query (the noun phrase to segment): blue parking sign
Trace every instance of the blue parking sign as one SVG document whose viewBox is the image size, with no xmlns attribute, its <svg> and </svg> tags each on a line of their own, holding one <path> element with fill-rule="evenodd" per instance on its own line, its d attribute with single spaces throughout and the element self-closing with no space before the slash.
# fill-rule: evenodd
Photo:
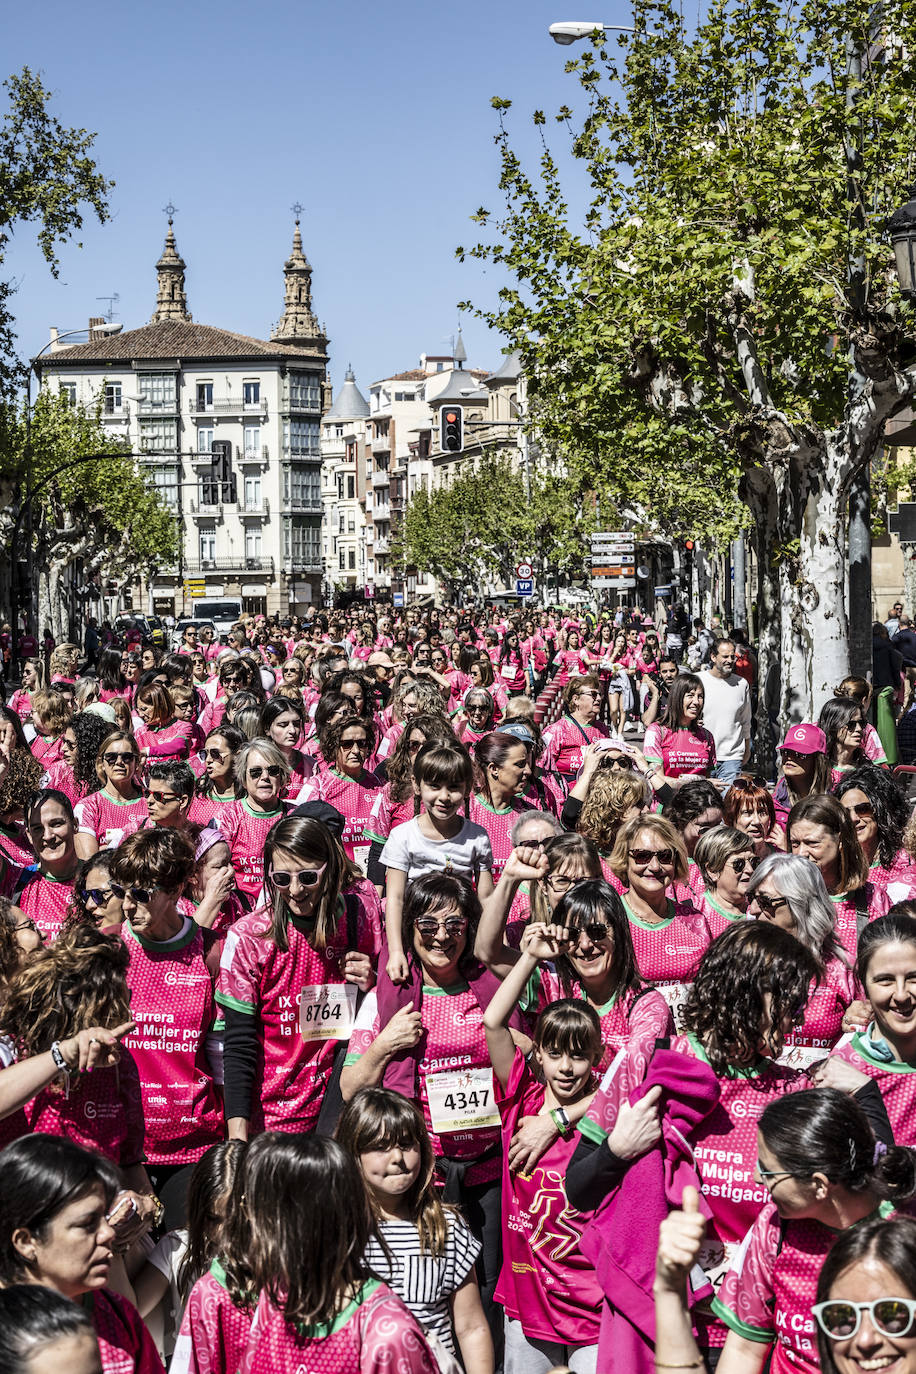
<svg viewBox="0 0 916 1374">
<path fill-rule="evenodd" d="M 528 597 L 533 596 L 534 590 L 533 579 L 516 579 L 516 597 Z"/>
</svg>

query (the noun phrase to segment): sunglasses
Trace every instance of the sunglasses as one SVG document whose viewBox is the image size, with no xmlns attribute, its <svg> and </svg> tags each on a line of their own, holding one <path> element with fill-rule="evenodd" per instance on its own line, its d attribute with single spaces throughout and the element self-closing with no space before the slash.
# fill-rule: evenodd
<svg viewBox="0 0 916 1374">
<path fill-rule="evenodd" d="M 845 806 L 848 812 L 860 818 L 872 818 L 874 815 L 873 805 L 869 802 L 863 802 Z"/>
<path fill-rule="evenodd" d="M 734 857 L 729 861 L 733 870 L 737 876 L 741 876 L 748 872 L 753 873 L 758 865 L 759 861 L 756 857 L 746 856 Z"/>
<path fill-rule="evenodd" d="M 624 771 L 632 771 L 634 766 L 632 760 L 624 756 L 611 759 L 608 762 L 609 768 Z"/>
<path fill-rule="evenodd" d="M 761 910 L 771 915 L 782 906 L 787 904 L 787 899 L 781 897 L 775 898 L 765 894 L 755 893 L 753 899 Z"/>
<path fill-rule="evenodd" d="M 213 748 L 206 748 L 200 751 L 200 757 L 205 760 L 221 761 L 229 755 L 220 750 Z"/>
<path fill-rule="evenodd" d="M 113 893 L 113 888 L 105 889 L 80 889 L 80 898 L 85 902 L 92 902 L 95 906 L 100 906 L 106 903 L 109 898 Z"/>
<path fill-rule="evenodd" d="M 798 763 L 802 763 L 811 757 L 811 755 L 787 748 L 781 750 L 784 760 L 789 760 Z"/>
<path fill-rule="evenodd" d="M 268 765 L 266 766 L 254 765 L 249 767 L 248 772 L 248 776 L 254 780 L 259 780 L 266 773 L 268 777 L 275 779 L 281 776 L 283 770 L 280 765 Z"/>
<path fill-rule="evenodd" d="M 295 876 L 303 887 L 312 887 L 318 884 L 327 867 L 327 863 L 315 869 L 306 869 L 295 872 L 281 871 L 271 871 L 269 876 L 270 880 L 278 889 L 285 890 L 291 887 L 292 881 Z"/>
<path fill-rule="evenodd" d="M 444 928 L 447 935 L 453 938 L 462 934 L 467 930 L 467 917 L 454 917 L 439 921 L 432 919 L 421 919 L 416 921 L 414 928 L 424 939 L 435 938 L 440 928 Z"/>
<path fill-rule="evenodd" d="M 115 883 L 111 883 L 110 894 L 121 900 L 128 894 L 133 901 L 139 905 L 144 905 L 148 903 L 153 894 L 153 890 L 137 887 L 131 887 L 127 888 Z"/>
<path fill-rule="evenodd" d="M 120 762 L 130 763 L 135 761 L 135 755 L 130 752 L 106 752 L 103 756 L 103 760 L 105 764 L 111 767 Z"/>
<path fill-rule="evenodd" d="M 635 848 L 629 848 L 629 856 L 637 866 L 646 867 L 655 859 L 663 866 L 673 865 L 675 858 L 675 852 L 671 847 L 658 850 Z"/>
<path fill-rule="evenodd" d="M 811 1310 L 820 1328 L 829 1339 L 837 1341 L 853 1337 L 860 1329 L 862 1313 L 867 1311 L 872 1325 L 876 1331 L 888 1336 L 902 1336 L 908 1333 L 916 1317 L 916 1301 L 898 1297 L 884 1297 L 868 1302 L 856 1302 L 845 1300 L 829 1300 L 814 1305 Z"/>
<path fill-rule="evenodd" d="M 357 749 L 364 752 L 368 750 L 369 746 L 368 741 L 364 738 L 358 739 L 341 739 L 340 743 L 341 748 L 350 749 Z"/>
<path fill-rule="evenodd" d="M 606 922 L 598 920 L 585 922 L 582 926 L 570 928 L 570 942 L 574 944 L 584 932 L 590 941 L 596 944 L 610 935 L 610 928 Z"/>
<path fill-rule="evenodd" d="M 180 799 L 178 795 L 170 792 L 163 792 L 148 790 L 147 795 L 147 801 L 165 805 L 172 803 Z"/>
</svg>

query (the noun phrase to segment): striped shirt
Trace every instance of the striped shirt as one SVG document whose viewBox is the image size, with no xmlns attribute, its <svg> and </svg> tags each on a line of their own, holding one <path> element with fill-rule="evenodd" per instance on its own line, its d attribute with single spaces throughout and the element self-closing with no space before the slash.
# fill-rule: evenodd
<svg viewBox="0 0 916 1374">
<path fill-rule="evenodd" d="M 378 1240 L 373 1235 L 367 1248 L 366 1257 L 375 1273 L 400 1297 L 424 1331 L 434 1333 L 452 1353 L 456 1353 L 450 1313 L 450 1299 L 474 1267 L 481 1245 L 458 1214 L 447 1209 L 448 1235 L 443 1255 L 437 1256 L 421 1251 L 419 1232 L 414 1222 L 385 1221 L 378 1224 L 391 1255 L 390 1265 Z"/>
</svg>

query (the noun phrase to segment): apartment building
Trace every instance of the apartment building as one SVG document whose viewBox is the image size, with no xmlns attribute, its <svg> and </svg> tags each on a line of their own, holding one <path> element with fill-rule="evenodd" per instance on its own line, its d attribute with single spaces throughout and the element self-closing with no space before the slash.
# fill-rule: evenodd
<svg viewBox="0 0 916 1374">
<path fill-rule="evenodd" d="M 348 368 L 343 385 L 322 420 L 321 447 L 322 471 L 324 598 L 330 604 L 338 593 L 352 593 L 367 585 L 367 563 L 365 494 L 366 490 L 366 464 L 369 406 L 357 385 L 352 368 Z"/>
<path fill-rule="evenodd" d="M 173 567 L 154 570 L 140 590 L 138 606 L 161 614 L 186 615 L 195 596 L 236 596 L 251 613 L 299 612 L 322 598 L 322 552 L 321 417 L 330 404 L 326 334 L 314 315 L 311 294 L 312 269 L 303 251 L 299 222 L 295 224 L 292 251 L 284 266 L 284 312 L 267 341 L 195 322 L 189 310 L 185 282 L 186 264 L 179 255 L 170 218 L 163 253 L 157 262 L 157 305 L 149 323 L 112 336 L 91 330 L 88 343 L 56 347 L 33 363 L 40 382 L 91 408 L 101 400 L 103 424 L 114 434 L 124 436 L 174 515 L 180 532 L 180 556 Z"/>
</svg>

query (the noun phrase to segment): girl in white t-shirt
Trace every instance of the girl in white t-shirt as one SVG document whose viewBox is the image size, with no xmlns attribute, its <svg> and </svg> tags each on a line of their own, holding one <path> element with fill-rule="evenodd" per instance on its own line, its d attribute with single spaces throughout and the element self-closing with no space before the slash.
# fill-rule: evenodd
<svg viewBox="0 0 916 1374">
<path fill-rule="evenodd" d="M 393 828 L 379 859 L 387 869 L 385 922 L 388 951 L 386 970 L 392 982 L 405 982 L 409 972 L 401 931 L 404 891 L 409 880 L 430 872 L 452 872 L 473 882 L 482 901 L 493 892 L 491 845 L 486 830 L 461 815 L 473 788 L 473 769 L 468 751 L 458 744 L 428 742 L 418 753 L 413 766 L 414 784 L 425 810 L 417 817 Z"/>
</svg>

